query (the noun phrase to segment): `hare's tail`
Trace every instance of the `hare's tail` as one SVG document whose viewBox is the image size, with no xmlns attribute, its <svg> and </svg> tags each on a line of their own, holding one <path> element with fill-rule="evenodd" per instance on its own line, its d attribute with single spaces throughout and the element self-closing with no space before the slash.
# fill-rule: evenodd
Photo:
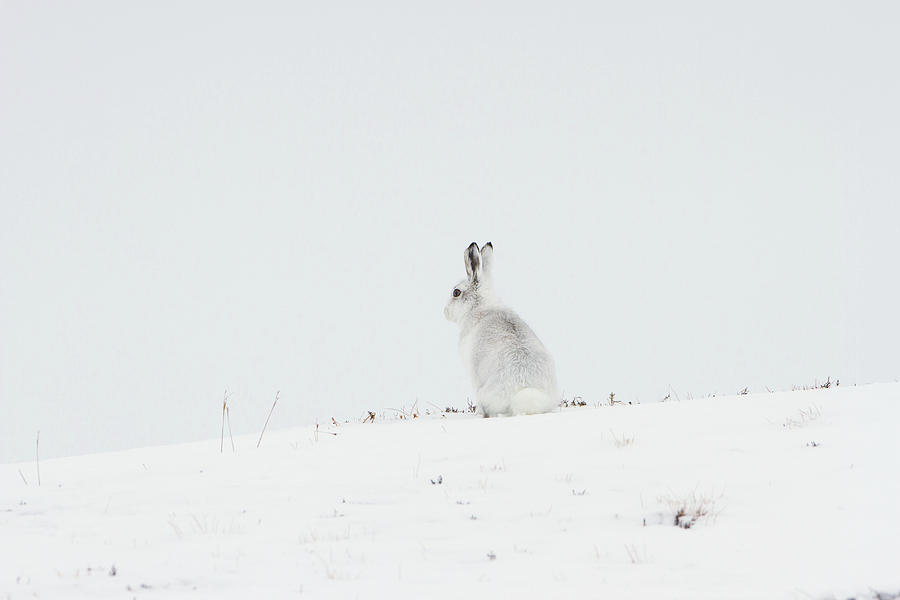
<svg viewBox="0 0 900 600">
<path fill-rule="evenodd" d="M 512 398 L 510 402 L 510 412 L 514 415 L 521 415 L 545 413 L 553 410 L 556 406 L 556 401 L 545 391 L 535 388 L 530 387 L 519 390 Z"/>
</svg>

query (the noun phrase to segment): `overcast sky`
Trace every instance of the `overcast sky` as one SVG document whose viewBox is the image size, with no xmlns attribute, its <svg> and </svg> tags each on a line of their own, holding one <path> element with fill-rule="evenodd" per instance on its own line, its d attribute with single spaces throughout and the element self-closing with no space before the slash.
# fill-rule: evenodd
<svg viewBox="0 0 900 600">
<path fill-rule="evenodd" d="M 596 403 L 613 391 L 623 400 L 657 401 L 673 388 L 681 397 L 783 389 L 831 376 L 848 385 L 900 378 L 899 274 L 900 5 L 891 2 L 599 3 L 262 3 L 0 2 L 0 463 L 31 458 L 38 429 L 44 457 L 219 437 L 222 392 L 230 390 L 234 433 L 259 431 L 277 390 L 282 394 L 269 427 L 285 427 L 391 407 L 464 405 L 470 386 L 457 352 L 457 329 L 441 313 L 454 283 L 464 276 L 463 251 L 470 241 L 493 241 L 498 292 L 527 320 L 556 357 L 561 389 Z"/>
</svg>

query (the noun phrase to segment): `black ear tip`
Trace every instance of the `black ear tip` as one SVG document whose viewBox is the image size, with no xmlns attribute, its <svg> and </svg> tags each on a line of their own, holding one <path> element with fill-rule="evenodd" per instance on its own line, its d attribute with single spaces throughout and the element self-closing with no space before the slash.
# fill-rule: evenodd
<svg viewBox="0 0 900 600">
<path fill-rule="evenodd" d="M 493 247 L 491 242 L 487 242 L 484 246 L 483 248 L 486 248 L 491 247 L 489 248 L 493 249 Z"/>
<path fill-rule="evenodd" d="M 476 242 L 472 242 L 468 247 L 469 252 L 470 251 L 474 249 L 476 251 L 477 251 L 479 250 L 478 246 Z"/>
</svg>

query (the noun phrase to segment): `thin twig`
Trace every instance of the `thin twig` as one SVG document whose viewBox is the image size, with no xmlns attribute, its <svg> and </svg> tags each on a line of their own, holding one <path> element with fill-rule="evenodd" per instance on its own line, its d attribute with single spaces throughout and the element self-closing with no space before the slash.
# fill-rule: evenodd
<svg viewBox="0 0 900 600">
<path fill-rule="evenodd" d="M 674 393 L 675 396 L 677 401 L 680 402 L 680 398 L 676 390 L 669 384 L 668 386 L 670 390 L 671 393 Z"/>
<path fill-rule="evenodd" d="M 22 479 L 26 486 L 28 485 L 27 479 L 25 477 L 20 468 L 18 471 Z"/>
<path fill-rule="evenodd" d="M 228 426 L 229 434 L 231 442 L 233 453 L 235 452 L 235 447 L 233 439 L 232 429 L 230 423 L 230 407 L 226 407 L 226 418 Z"/>
<path fill-rule="evenodd" d="M 224 393 L 223 399 L 222 420 L 221 436 L 220 447 L 220 453 L 222 453 L 224 448 L 224 438 L 225 420 L 226 414 L 227 400 L 228 394 L 226 389 Z"/>
<path fill-rule="evenodd" d="M 39 435 L 40 433 L 38 429 L 36 439 L 36 465 L 38 485 L 41 485 L 40 471 L 39 462 Z"/>
<path fill-rule="evenodd" d="M 270 418 L 272 413 L 273 412 L 279 398 L 280 392 L 281 391 L 277 391 L 275 399 L 263 427 L 257 444 L 257 448 L 260 446 L 261 440 L 265 431 Z"/>
<path fill-rule="evenodd" d="M 318 423 L 316 423 L 315 434 L 314 432 L 315 437 L 315 441 L 318 442 L 318 436 L 320 432 Z M 337 432 L 323 431 L 321 431 L 321 433 L 330 435 L 335 436 L 339 435 L 338 434 Z"/>
</svg>

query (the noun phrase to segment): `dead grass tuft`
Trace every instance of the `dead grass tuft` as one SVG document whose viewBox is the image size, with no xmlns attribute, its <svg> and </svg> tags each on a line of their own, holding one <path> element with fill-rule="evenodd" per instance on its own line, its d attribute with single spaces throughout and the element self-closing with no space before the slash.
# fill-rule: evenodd
<svg viewBox="0 0 900 600">
<path fill-rule="evenodd" d="M 782 425 L 782 427 L 789 429 L 799 428 L 804 426 L 819 418 L 821 415 L 821 409 L 816 405 L 811 405 L 805 409 L 801 409 L 795 414 L 786 418 Z"/>
<path fill-rule="evenodd" d="M 576 395 L 570 400 L 562 398 L 559 405 L 561 408 L 578 407 L 584 407 L 588 405 L 581 395 Z"/>
<path fill-rule="evenodd" d="M 821 389 L 828 389 L 832 387 L 832 386 L 837 387 L 841 384 L 839 378 L 832 382 L 829 375 L 824 383 L 819 383 L 816 379 L 810 387 L 810 385 L 796 386 L 792 386 L 792 391 L 803 391 Z"/>
<path fill-rule="evenodd" d="M 632 544 L 625 544 L 625 550 L 630 562 L 633 564 L 643 564 L 647 562 L 647 557 L 646 548 L 638 549 L 636 545 Z"/>
<path fill-rule="evenodd" d="M 672 494 L 660 497 L 659 501 L 668 506 L 673 516 L 673 525 L 685 529 L 690 529 L 702 519 L 713 518 L 718 514 L 716 507 L 716 498 L 710 494 L 701 494 L 694 490 L 684 495 L 676 495 Z"/>
<path fill-rule="evenodd" d="M 626 447 L 631 445 L 634 443 L 635 437 L 633 433 L 630 437 L 626 434 L 622 434 L 621 437 L 611 430 L 610 431 L 614 445 L 618 448 Z"/>
</svg>

